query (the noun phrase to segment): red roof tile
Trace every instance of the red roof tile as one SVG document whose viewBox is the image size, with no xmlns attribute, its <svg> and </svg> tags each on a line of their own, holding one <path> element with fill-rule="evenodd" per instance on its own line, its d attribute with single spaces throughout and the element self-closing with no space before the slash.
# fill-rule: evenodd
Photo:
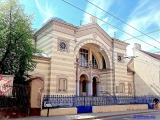
<svg viewBox="0 0 160 120">
<path fill-rule="evenodd" d="M 160 55 L 148 52 L 141 50 L 139 50 L 146 54 L 150 56 L 159 60 L 160 60 Z"/>
</svg>

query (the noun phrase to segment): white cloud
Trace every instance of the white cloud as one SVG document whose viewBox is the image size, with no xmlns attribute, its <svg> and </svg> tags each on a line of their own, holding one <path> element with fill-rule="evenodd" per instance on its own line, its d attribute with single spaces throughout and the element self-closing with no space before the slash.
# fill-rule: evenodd
<svg viewBox="0 0 160 120">
<path fill-rule="evenodd" d="M 159 17 L 160 19 L 160 11 L 156 10 L 158 9 L 157 3 L 150 0 L 145 0 L 147 1 L 140 1 L 138 4 L 138 5 L 130 15 L 129 19 L 127 23 L 136 28 L 144 33 L 151 32 L 149 31 L 154 31 L 152 27 L 154 26 L 158 29 L 160 26 Z M 130 43 L 130 46 L 127 47 L 127 54 L 129 55 L 131 54 L 131 50 L 133 46 L 133 43 L 140 43 L 142 47 L 143 50 L 150 51 L 158 51 L 158 50 L 151 46 L 140 41 L 136 39 L 132 39 L 134 40 L 127 41 L 125 41 Z M 158 47 L 156 48 L 160 48 L 160 43 L 157 42 L 146 36 L 141 36 L 143 37 L 138 38 L 152 45 Z M 133 35 L 133 36 L 137 36 L 143 33 L 141 33 L 126 25 L 124 27 L 124 31 L 125 31 Z M 152 37 L 157 40 L 159 40 L 160 39 L 160 35 L 158 34 L 154 35 L 150 34 L 148 35 Z M 119 39 L 124 40 L 131 37 L 131 36 L 125 34 Z M 160 2 L 159 3 L 160 5 Z"/>
<path fill-rule="evenodd" d="M 54 16 L 56 16 L 55 12 L 54 11 L 56 10 L 51 9 L 53 8 L 49 6 L 48 2 L 45 2 L 45 6 L 44 4 L 42 5 L 37 1 L 39 0 L 35 0 L 36 4 L 37 7 L 42 17 L 44 18 L 43 23 L 44 23 L 48 20 Z"/>
<path fill-rule="evenodd" d="M 97 17 L 98 18 L 105 20 L 104 21 L 108 19 L 108 18 L 105 17 L 105 15 L 106 13 L 101 10 L 98 8 L 97 8 L 89 3 L 88 3 L 85 11 Z M 112 0 L 107 0 L 107 3 L 106 0 L 92 0 L 91 2 L 96 5 L 99 5 L 97 6 L 105 10 L 106 11 L 110 8 L 114 1 Z M 91 22 L 90 21 L 90 14 L 89 16 L 86 12 L 84 15 L 83 22 L 84 20 L 84 24 Z M 102 21 L 100 23 L 101 25 L 104 24 Z"/>
<path fill-rule="evenodd" d="M 113 20 L 112 17 L 108 16 L 107 13 L 106 13 L 93 5 L 89 3 L 88 3 L 86 7 L 86 10 L 85 11 L 100 19 L 101 19 L 101 20 L 98 20 L 97 18 L 97 22 L 101 28 L 103 28 L 106 32 L 108 34 L 112 37 L 114 36 L 114 32 L 118 31 L 117 30 L 110 26 L 105 23 L 105 22 L 111 23 L 112 22 L 113 24 Z M 96 5 L 99 5 L 97 6 L 106 11 L 108 11 L 112 6 L 112 4 L 116 1 L 112 0 L 107 0 L 107 3 L 106 0 L 94 0 L 90 1 L 90 2 Z M 84 13 L 83 24 L 86 24 L 90 23 L 90 17 L 92 16 L 88 15 L 90 14 Z M 102 20 L 103 20 L 103 21 L 101 21 Z M 103 22 L 104 21 L 106 21 L 104 22 Z"/>
</svg>

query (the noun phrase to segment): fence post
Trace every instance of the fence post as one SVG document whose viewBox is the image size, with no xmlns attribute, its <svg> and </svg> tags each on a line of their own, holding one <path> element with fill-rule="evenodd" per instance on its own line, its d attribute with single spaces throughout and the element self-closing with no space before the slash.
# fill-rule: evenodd
<svg viewBox="0 0 160 120">
<path fill-rule="evenodd" d="M 49 106 L 47 109 L 47 118 L 49 115 Z"/>
</svg>

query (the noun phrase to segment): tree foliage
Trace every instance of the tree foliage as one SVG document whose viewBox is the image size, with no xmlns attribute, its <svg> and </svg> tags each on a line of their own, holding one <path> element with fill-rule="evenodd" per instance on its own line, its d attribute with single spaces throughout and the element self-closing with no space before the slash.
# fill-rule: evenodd
<svg viewBox="0 0 160 120">
<path fill-rule="evenodd" d="M 33 15 L 27 15 L 24 11 L 24 7 L 20 4 L 19 0 L 0 0 L 0 74 L 5 74 L 14 75 L 14 83 L 23 84 L 25 80 L 25 79 L 29 77 L 28 72 L 29 71 L 33 71 L 37 64 L 33 61 L 32 57 L 33 53 L 38 51 L 34 48 L 33 42 L 32 42 L 34 38 L 34 29 L 32 29 Z"/>
</svg>

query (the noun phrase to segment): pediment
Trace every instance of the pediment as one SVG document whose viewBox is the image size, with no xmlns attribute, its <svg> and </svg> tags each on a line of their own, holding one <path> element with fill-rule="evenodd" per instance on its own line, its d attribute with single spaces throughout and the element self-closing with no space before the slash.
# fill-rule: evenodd
<svg viewBox="0 0 160 120">
<path fill-rule="evenodd" d="M 75 37 L 78 38 L 92 34 L 94 39 L 96 39 L 97 35 L 98 36 L 109 46 L 111 46 L 112 40 L 112 39 L 101 27 L 97 24 L 91 24 L 84 26 L 80 27 L 76 33 Z"/>
<path fill-rule="evenodd" d="M 110 47 L 112 47 L 112 44 L 113 38 L 110 37 L 97 23 L 93 24 L 89 24 L 84 26 L 79 27 L 76 33 L 75 32 L 75 37 L 78 38 L 86 36 L 91 34 L 93 35 L 93 39 L 96 39 L 96 36 L 98 36 Z M 122 49 L 126 49 L 126 46 L 130 45 L 129 44 L 117 39 L 114 39 L 115 47 L 118 48 Z"/>
</svg>

